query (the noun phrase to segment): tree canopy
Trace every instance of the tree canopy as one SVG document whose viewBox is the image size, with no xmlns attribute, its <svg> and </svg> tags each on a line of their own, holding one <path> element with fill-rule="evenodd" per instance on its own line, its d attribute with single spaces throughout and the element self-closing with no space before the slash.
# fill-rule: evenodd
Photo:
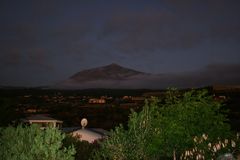
<svg viewBox="0 0 240 160">
<path fill-rule="evenodd" d="M 48 128 L 45 130 L 41 130 L 37 125 L 25 126 L 20 125 L 16 127 L 17 128 L 13 127 L 1 128 L 0 137 L 0 159 L 9 160 L 74 160 L 75 148 L 71 147 L 66 148 L 62 146 L 62 140 L 64 139 L 65 135 L 61 133 L 58 129 L 54 128 Z"/>
<path fill-rule="evenodd" d="M 166 97 L 161 101 L 155 98 L 150 100 L 150 102 L 147 101 L 141 112 L 137 113 L 133 111 L 130 115 L 127 130 L 121 125 L 111 132 L 110 137 L 100 144 L 100 149 L 93 155 L 94 159 L 120 159 L 124 160 L 139 159 L 143 160 L 165 158 L 163 159 L 179 158 L 182 153 L 189 148 L 194 147 L 194 137 L 198 137 L 203 135 L 207 136 L 209 140 L 217 140 L 219 137 L 224 138 L 229 136 L 231 132 L 225 114 L 221 108 L 221 104 L 213 99 L 205 90 L 201 91 L 189 91 L 181 94 L 174 90 L 170 90 L 166 93 Z"/>
</svg>

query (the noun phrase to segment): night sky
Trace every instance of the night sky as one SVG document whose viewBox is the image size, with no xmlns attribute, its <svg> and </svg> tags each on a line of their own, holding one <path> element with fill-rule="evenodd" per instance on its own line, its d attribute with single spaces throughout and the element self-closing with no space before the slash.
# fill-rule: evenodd
<svg viewBox="0 0 240 160">
<path fill-rule="evenodd" d="M 67 78 L 75 73 L 85 69 L 116 63 L 125 67 L 148 73 L 170 73 L 185 72 L 199 70 L 208 66 L 240 66 L 240 0 L 121 0 L 78 0 L 74 1 L 50 0 L 0 0 L 0 85 L 23 86 L 33 86 L 50 85 Z"/>
</svg>

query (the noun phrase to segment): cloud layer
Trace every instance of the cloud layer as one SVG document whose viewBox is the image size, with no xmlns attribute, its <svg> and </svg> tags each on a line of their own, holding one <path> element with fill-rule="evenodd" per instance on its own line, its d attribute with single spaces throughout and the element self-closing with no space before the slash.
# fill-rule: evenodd
<svg viewBox="0 0 240 160">
<path fill-rule="evenodd" d="M 20 1 L 14 0 L 14 3 L 4 0 L 0 2 L 0 71 L 2 75 L 0 79 L 0 84 L 29 85 L 47 84 L 59 80 L 64 79 L 71 74 L 83 69 L 109 64 L 115 62 L 131 68 L 153 73 L 164 73 L 196 70 L 210 64 L 219 63 L 234 64 L 240 64 L 240 48 L 239 44 L 240 40 L 240 11 L 238 7 L 240 5 L 240 1 L 236 0 L 231 1 L 225 0 L 199 0 L 195 1 L 187 0 L 164 0 L 160 1 L 156 0 L 142 1 L 144 0 L 120 1 L 114 1 L 107 0 L 101 1 L 74 1 L 70 3 L 65 1 L 60 0 L 51 2 L 46 0 L 38 1 Z M 23 79 L 16 81 L 17 75 L 22 75 Z M 31 75 L 39 75 L 37 80 Z"/>
<path fill-rule="evenodd" d="M 88 75 L 86 77 L 82 77 L 85 75 L 79 75 L 75 78 L 70 78 L 52 87 L 54 88 L 75 89 L 98 88 L 118 88 L 123 89 L 121 88 L 127 89 L 131 88 L 132 89 L 165 89 L 171 87 L 184 88 L 188 88 L 203 87 L 215 85 L 239 85 L 240 79 L 240 65 L 238 64 L 233 65 L 219 64 L 213 64 L 215 65 L 210 65 L 200 70 L 194 72 L 190 72 L 170 74 L 145 74 L 147 73 L 137 74 L 132 76 L 128 76 L 120 80 L 112 79 L 110 74 L 108 79 L 103 71 L 102 75 L 98 72 L 98 68 L 90 71 L 95 74 L 95 70 L 98 74 L 98 77 Z M 103 79 L 99 78 L 99 77 L 104 77 Z M 119 72 L 114 74 L 120 74 Z M 95 77 L 95 79 L 91 78 Z"/>
</svg>

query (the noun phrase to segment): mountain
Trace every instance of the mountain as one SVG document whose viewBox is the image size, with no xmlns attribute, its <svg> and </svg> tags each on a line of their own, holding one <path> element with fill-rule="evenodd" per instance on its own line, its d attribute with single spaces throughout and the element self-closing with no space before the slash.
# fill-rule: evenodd
<svg viewBox="0 0 240 160">
<path fill-rule="evenodd" d="M 82 71 L 77 73 L 70 77 L 70 79 L 80 82 L 94 81 L 97 80 L 125 80 L 133 76 L 141 75 L 145 75 L 145 73 L 122 67 L 123 66 L 117 65 L 119 64 L 112 63 L 112 64 L 105 66 L 102 67 L 85 70 Z"/>
<path fill-rule="evenodd" d="M 189 72 L 174 73 L 160 74 L 154 74 L 146 73 L 123 67 L 115 63 L 109 65 L 96 68 L 89 69 L 81 71 L 75 74 L 66 80 L 55 85 L 53 88 L 68 89 L 82 89 L 99 88 L 122 89 L 165 89 L 169 87 L 186 88 L 191 88 L 208 86 L 217 84 L 218 85 L 240 85 L 240 64 L 232 65 L 218 64 L 206 66 L 206 67 L 195 71 Z"/>
<path fill-rule="evenodd" d="M 132 88 L 142 88 L 145 81 L 141 81 L 142 79 L 146 79 L 149 75 L 150 77 L 153 75 L 146 73 L 142 72 L 127 68 L 126 68 L 114 63 L 113 63 L 109 65 L 96 68 L 89 69 L 81 71 L 73 75 L 68 79 L 55 85 L 53 88 L 74 89 L 78 89 L 99 88 L 127 88 L 125 89 Z"/>
</svg>

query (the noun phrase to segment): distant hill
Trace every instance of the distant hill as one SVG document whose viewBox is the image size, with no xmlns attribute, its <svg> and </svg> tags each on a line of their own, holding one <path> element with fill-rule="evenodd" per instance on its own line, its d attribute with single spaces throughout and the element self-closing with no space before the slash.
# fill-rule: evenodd
<svg viewBox="0 0 240 160">
<path fill-rule="evenodd" d="M 131 69 L 125 68 L 117 64 L 112 63 L 112 64 L 105 66 L 102 67 L 85 70 L 79 72 L 70 77 L 70 79 L 80 82 L 84 82 L 100 80 L 125 80 L 134 76 L 142 75 L 146 75 L 146 73 L 141 72 Z"/>
<path fill-rule="evenodd" d="M 121 89 L 165 89 L 169 87 L 186 88 L 195 88 L 207 86 L 218 85 L 240 85 L 240 65 L 210 65 L 202 69 L 192 72 L 188 72 L 165 74 L 154 74 L 146 73 L 123 67 L 117 64 L 110 64 L 110 65 L 84 70 L 81 71 L 71 76 L 67 79 L 51 87 L 51 88 L 66 89 L 85 89 L 98 88 Z"/>
</svg>

